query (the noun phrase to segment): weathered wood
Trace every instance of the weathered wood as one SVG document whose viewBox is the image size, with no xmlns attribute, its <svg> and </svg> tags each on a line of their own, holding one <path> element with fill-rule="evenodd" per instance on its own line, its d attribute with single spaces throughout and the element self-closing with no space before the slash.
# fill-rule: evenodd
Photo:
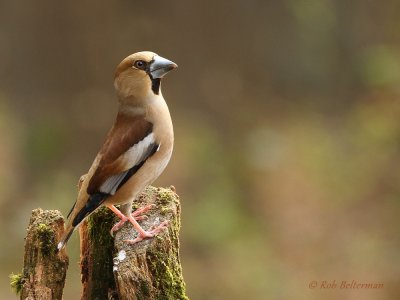
<svg viewBox="0 0 400 300">
<path fill-rule="evenodd" d="M 105 208 L 100 209 L 94 213 L 80 227 L 81 245 L 82 299 L 118 299 L 151 300 L 159 299 L 172 300 L 187 299 L 179 256 L 180 203 L 173 187 L 167 189 L 150 187 L 142 193 L 135 203 L 135 208 L 153 204 L 154 208 L 146 212 L 147 219 L 140 221 L 144 229 L 148 230 L 166 220 L 170 222 L 168 228 L 153 238 L 134 244 L 126 244 L 126 240 L 135 238 L 137 234 L 128 221 L 116 234 L 115 240 L 110 236 L 109 232 L 114 223 L 118 221 L 112 212 Z M 36 300 L 56 300 L 61 299 L 68 265 L 68 258 L 64 249 L 57 253 L 56 245 L 64 230 L 64 219 L 58 211 L 44 211 L 36 208 L 32 213 L 28 228 L 25 247 L 24 265 L 23 274 L 10 276 L 13 285 L 16 290 L 21 292 L 21 299 Z"/>
<path fill-rule="evenodd" d="M 137 202 L 139 207 L 149 204 L 154 204 L 157 206 L 145 214 L 149 217 L 141 223 L 145 229 L 149 229 L 154 225 L 160 223 L 165 220 L 169 221 L 168 229 L 158 235 L 154 238 L 143 241 L 133 245 L 127 244 L 124 240 L 133 239 L 136 235 L 130 226 L 125 226 L 116 234 L 115 245 L 117 255 L 115 260 L 114 271 L 118 289 L 121 299 L 170 299 L 168 300 L 188 299 L 185 293 L 185 284 L 183 279 L 179 256 L 179 242 L 178 238 L 180 227 L 180 204 L 179 199 L 173 188 L 168 189 L 149 187 L 139 198 Z"/>
<path fill-rule="evenodd" d="M 110 236 L 109 231 L 113 224 L 117 221 L 112 212 L 105 209 L 100 209 L 89 217 L 87 222 L 82 225 L 81 234 L 82 254 L 81 258 L 83 289 L 82 299 L 132 299 L 136 300 L 149 299 L 165 299 L 171 300 L 188 299 L 185 293 L 185 288 L 179 256 L 180 204 L 179 199 L 173 188 L 168 189 L 149 187 L 135 202 L 135 208 L 151 204 L 155 204 L 154 208 L 146 212 L 148 219 L 139 222 L 147 231 L 153 226 L 167 220 L 169 221 L 168 228 L 155 237 L 132 245 L 124 241 L 133 238 L 137 235 L 129 221 L 116 234 L 114 243 L 110 242 Z M 108 258 L 115 256 L 112 262 Z M 114 279 L 109 275 L 113 273 Z"/>
<path fill-rule="evenodd" d="M 118 299 L 116 292 L 114 277 L 112 270 L 113 266 L 114 242 L 112 237 L 109 232 L 115 221 L 114 217 L 109 211 L 104 206 L 87 218 L 80 226 L 80 242 L 81 254 L 80 261 L 81 271 L 82 291 L 81 300 L 110 299 Z"/>
<path fill-rule="evenodd" d="M 107 208 L 102 207 L 83 221 L 79 228 L 80 238 L 80 261 L 82 289 L 81 299 L 84 300 L 118 299 L 112 268 L 113 263 L 112 259 L 114 250 L 112 237 L 109 233 L 113 223 L 117 221 L 112 213 L 110 213 Z M 81 175 L 78 185 L 79 190 L 82 183 L 87 175 Z"/>
<path fill-rule="evenodd" d="M 64 249 L 56 253 L 56 245 L 64 230 L 64 220 L 59 211 L 35 209 L 32 214 L 27 231 L 27 235 L 25 241 L 25 248 L 23 274 L 20 280 L 21 285 L 21 299 L 38 300 L 55 300 L 62 299 L 62 295 L 68 266 L 68 257 Z"/>
</svg>

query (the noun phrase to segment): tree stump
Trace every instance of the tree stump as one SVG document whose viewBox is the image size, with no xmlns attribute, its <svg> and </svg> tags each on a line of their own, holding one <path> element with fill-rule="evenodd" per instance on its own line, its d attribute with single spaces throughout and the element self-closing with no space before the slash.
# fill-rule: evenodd
<svg viewBox="0 0 400 300">
<path fill-rule="evenodd" d="M 134 209 L 151 204 L 155 207 L 145 213 L 148 218 L 140 222 L 143 228 L 147 230 L 164 221 L 169 221 L 168 228 L 154 237 L 135 244 L 127 244 L 125 240 L 136 238 L 137 233 L 128 221 L 117 233 L 115 239 L 111 238 L 110 231 L 114 223 L 118 221 L 114 214 L 106 208 L 101 208 L 91 215 L 80 227 L 81 247 L 82 299 L 99 300 L 107 299 L 134 300 L 182 300 L 187 300 L 179 255 L 180 205 L 179 199 L 173 187 L 168 189 L 149 187 L 137 198 Z M 57 253 L 56 246 L 64 230 L 64 219 L 58 211 L 45 211 L 36 208 L 32 213 L 28 228 L 25 247 L 23 274 L 11 275 L 11 284 L 24 300 L 61 300 L 68 266 L 68 258 L 64 249 Z"/>
<path fill-rule="evenodd" d="M 179 256 L 180 203 L 173 187 L 168 189 L 148 187 L 135 202 L 135 208 L 151 204 L 156 206 L 145 214 L 149 217 L 140 223 L 147 231 L 153 226 L 167 220 L 169 221 L 168 229 L 160 233 L 155 237 L 133 245 L 127 244 L 125 240 L 135 238 L 136 233 L 128 221 L 116 234 L 114 242 L 109 232 L 114 223 L 118 221 L 112 212 L 105 208 L 100 209 L 89 217 L 87 221 L 81 225 L 81 269 L 83 286 L 82 299 L 130 299 L 134 300 L 151 299 L 160 299 L 171 300 L 188 299 L 185 293 L 185 288 Z"/>
<path fill-rule="evenodd" d="M 100 299 L 119 299 L 116 292 L 113 270 L 114 240 L 110 234 L 110 230 L 116 220 L 113 213 L 107 207 L 102 207 L 86 219 L 80 226 L 80 261 L 81 273 L 82 291 L 81 300 L 89 299 L 91 300 Z"/>
<path fill-rule="evenodd" d="M 20 298 L 32 300 L 61 300 L 68 266 L 68 257 L 65 250 L 56 253 L 56 245 L 64 230 L 64 220 L 59 211 L 55 211 L 35 209 L 32 213 L 28 227 L 25 242 L 25 249 L 23 273 L 19 281 L 19 288 L 21 292 Z"/>
</svg>

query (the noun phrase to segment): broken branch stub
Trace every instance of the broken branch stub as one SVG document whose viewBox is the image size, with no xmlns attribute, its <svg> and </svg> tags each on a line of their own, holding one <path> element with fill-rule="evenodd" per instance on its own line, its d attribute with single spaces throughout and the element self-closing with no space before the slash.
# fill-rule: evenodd
<svg viewBox="0 0 400 300">
<path fill-rule="evenodd" d="M 32 213 L 28 227 L 25 242 L 25 248 L 23 274 L 21 280 L 21 299 L 38 300 L 61 300 L 68 266 L 68 257 L 65 251 L 56 252 L 56 245 L 64 230 L 64 219 L 59 211 L 49 210 L 43 210 L 39 208 L 32 211 Z"/>
</svg>

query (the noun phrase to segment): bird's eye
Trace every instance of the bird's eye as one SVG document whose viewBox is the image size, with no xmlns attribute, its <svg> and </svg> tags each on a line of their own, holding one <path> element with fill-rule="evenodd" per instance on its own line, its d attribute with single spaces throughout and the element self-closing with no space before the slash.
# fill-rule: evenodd
<svg viewBox="0 0 400 300">
<path fill-rule="evenodd" d="M 139 69 L 143 69 L 142 70 L 146 68 L 146 64 L 145 62 L 141 60 L 138 60 L 134 62 L 134 66 Z"/>
</svg>

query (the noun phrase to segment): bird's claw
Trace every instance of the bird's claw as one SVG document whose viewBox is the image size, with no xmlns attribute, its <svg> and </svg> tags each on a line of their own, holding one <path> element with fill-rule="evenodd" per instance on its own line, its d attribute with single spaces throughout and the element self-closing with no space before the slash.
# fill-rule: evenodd
<svg viewBox="0 0 400 300">
<path fill-rule="evenodd" d="M 143 240 L 151 238 L 155 236 L 160 232 L 168 228 L 169 221 L 163 221 L 163 222 L 157 225 L 153 225 L 151 230 L 149 231 L 144 231 L 143 235 L 139 233 L 137 237 L 131 240 L 125 240 L 123 241 L 129 244 L 134 244 Z"/>
<path fill-rule="evenodd" d="M 141 215 L 156 206 L 155 204 L 149 204 L 145 206 L 140 208 L 139 208 L 133 212 L 132 213 L 132 217 L 137 221 L 145 220 L 149 218 L 148 217 L 147 215 Z M 120 229 L 121 229 L 124 224 L 129 220 L 129 218 L 124 216 L 119 222 L 114 225 L 110 231 L 111 236 L 114 237 L 114 233 Z"/>
<path fill-rule="evenodd" d="M 149 204 L 145 206 L 137 209 L 133 212 L 132 211 L 132 216 L 135 217 L 136 221 L 137 220 L 139 219 L 136 217 L 138 217 L 142 214 L 155 207 L 155 204 Z"/>
<path fill-rule="evenodd" d="M 111 236 L 114 237 L 114 232 L 118 231 L 125 223 L 125 222 L 129 220 L 127 219 L 129 218 L 125 217 L 123 218 L 112 227 L 110 231 Z"/>
</svg>

